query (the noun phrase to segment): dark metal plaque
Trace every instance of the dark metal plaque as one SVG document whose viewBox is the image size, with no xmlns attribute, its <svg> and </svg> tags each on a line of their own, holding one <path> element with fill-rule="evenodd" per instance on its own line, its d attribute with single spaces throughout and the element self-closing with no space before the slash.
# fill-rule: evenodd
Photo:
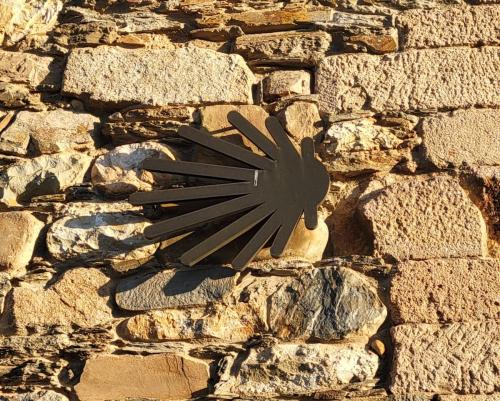
<svg viewBox="0 0 500 401">
<path fill-rule="evenodd" d="M 157 159 L 146 159 L 143 164 L 144 169 L 151 171 L 221 179 L 227 183 L 133 193 L 128 200 L 135 205 L 145 205 L 219 198 L 225 199 L 204 208 L 158 222 L 146 228 L 144 233 L 147 238 L 158 241 L 198 227 L 208 222 L 238 214 L 238 218 L 182 254 L 180 259 L 183 264 L 192 266 L 250 230 L 257 229 L 253 235 L 232 260 L 232 267 L 239 269 L 245 267 L 272 237 L 271 254 L 274 258 L 282 255 L 300 217 L 304 214 L 305 224 L 308 229 L 315 229 L 318 223 L 317 208 L 325 197 L 329 187 L 329 177 L 324 166 L 315 158 L 313 140 L 309 138 L 302 139 L 300 155 L 275 117 L 267 117 L 265 124 L 274 141 L 270 140 L 240 114 L 235 111 L 228 113 L 228 121 L 266 155 L 261 156 L 243 148 L 188 126 L 181 127 L 178 132 L 181 137 L 209 149 L 244 163 L 247 168 Z"/>
</svg>

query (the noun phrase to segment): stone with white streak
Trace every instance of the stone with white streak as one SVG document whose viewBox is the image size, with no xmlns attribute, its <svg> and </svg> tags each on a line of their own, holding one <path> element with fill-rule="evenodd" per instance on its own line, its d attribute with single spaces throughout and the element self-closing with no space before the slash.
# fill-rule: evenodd
<svg viewBox="0 0 500 401">
<path fill-rule="evenodd" d="M 153 158 L 171 160 L 175 160 L 176 158 L 172 150 L 166 145 L 155 142 L 143 142 L 123 145 L 116 147 L 107 153 L 97 158 L 92 168 L 91 174 L 93 185 L 104 193 L 109 196 L 123 196 L 136 191 L 147 191 L 152 189 L 156 186 L 165 186 L 171 184 L 173 179 L 172 175 L 164 173 L 155 173 L 142 169 L 142 162 L 147 158 Z"/>
<path fill-rule="evenodd" d="M 377 112 L 418 110 L 423 111 L 447 108 L 451 109 L 478 106 L 500 106 L 500 78 L 495 67 L 500 56 L 500 48 L 487 46 L 479 48 L 464 47 L 417 50 L 381 56 L 364 54 L 350 54 L 336 55 L 325 58 L 320 65 L 316 74 L 316 91 L 319 95 L 321 111 L 335 113 L 368 110 Z"/>
<path fill-rule="evenodd" d="M 215 395 L 234 395 L 246 397 L 271 397 L 280 396 L 311 395 L 315 392 L 321 391 L 342 389 L 352 383 L 368 381 L 374 377 L 378 367 L 378 357 L 371 352 L 366 350 L 363 344 L 353 343 L 349 344 L 280 344 L 259 348 L 252 348 L 246 357 L 227 356 L 223 364 L 219 382 L 216 384 Z"/>
<path fill-rule="evenodd" d="M 152 105 L 219 103 L 252 103 L 252 86 L 256 78 L 239 55 L 228 55 L 209 50 L 193 47 L 180 48 L 175 50 L 149 49 L 124 49 L 116 47 L 101 46 L 96 48 L 73 49 L 69 56 L 64 76 L 63 93 L 104 105 L 122 105 L 136 103 Z"/>
<path fill-rule="evenodd" d="M 37 196 L 61 193 L 70 186 L 82 183 L 85 175 L 92 161 L 92 157 L 79 153 L 64 153 L 52 155 L 44 155 L 31 159 L 19 161 L 5 169 L 0 175 L 0 191 L 1 195 L 0 202 L 9 205 L 16 205 L 20 202 L 29 202 L 33 196 Z"/>
<path fill-rule="evenodd" d="M 55 258 L 63 261 L 98 262 L 109 262 L 117 268 L 131 261 L 143 261 L 149 259 L 155 252 L 158 246 L 144 237 L 143 230 L 150 225 L 149 221 L 143 217 L 123 212 L 103 212 L 77 216 L 68 216 L 58 220 L 51 226 L 47 234 L 47 246 L 49 251 Z"/>
</svg>

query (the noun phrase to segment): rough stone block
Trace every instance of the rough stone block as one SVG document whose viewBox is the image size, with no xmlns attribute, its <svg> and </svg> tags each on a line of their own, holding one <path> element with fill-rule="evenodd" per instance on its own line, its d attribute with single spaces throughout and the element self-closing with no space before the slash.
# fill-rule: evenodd
<svg viewBox="0 0 500 401">
<path fill-rule="evenodd" d="M 0 267 L 8 272 L 13 274 L 20 273 L 29 263 L 33 253 L 38 236 L 44 225 L 41 221 L 34 217 L 30 212 L 24 211 L 17 212 L 8 212 L 0 213 L 0 231 L 2 234 L 2 245 L 0 248 Z"/>
<path fill-rule="evenodd" d="M 360 205 L 360 211 L 369 224 L 374 237 L 375 252 L 381 256 L 389 256 L 399 260 L 483 256 L 487 255 L 487 239 L 486 226 L 481 213 L 455 179 L 444 175 L 407 178 L 367 195 Z"/>
<path fill-rule="evenodd" d="M 394 359 L 392 375 L 391 391 L 395 394 L 408 394 L 429 393 L 444 394 L 448 393 L 473 394 L 490 394 L 500 389 L 500 377 L 498 373 L 500 366 L 500 338 L 498 334 L 500 328 L 497 321 L 485 321 L 470 323 L 457 323 L 444 326 L 423 324 L 417 325 L 405 325 L 397 326 L 391 329 L 394 346 Z"/>
<path fill-rule="evenodd" d="M 174 182 L 178 182 L 179 178 L 175 178 L 171 174 L 161 173 L 155 173 L 142 169 L 142 162 L 147 158 L 154 158 L 171 160 L 175 160 L 176 158 L 171 148 L 164 144 L 153 142 L 144 142 L 140 143 L 129 144 L 116 147 L 107 153 L 97 158 L 91 170 L 92 183 L 105 194 L 112 197 L 123 196 L 127 195 L 136 191 L 147 191 L 159 186 L 169 186 Z"/>
<path fill-rule="evenodd" d="M 397 273 L 392 280 L 390 292 L 392 320 L 397 324 L 404 323 L 439 323 L 473 321 L 477 321 L 500 318 L 500 306 L 498 302 L 498 296 L 500 292 L 500 260 L 494 259 L 466 259 L 453 258 L 449 259 L 435 259 L 424 261 L 410 261 L 399 264 Z"/>
<path fill-rule="evenodd" d="M 263 81 L 263 85 L 264 97 L 269 100 L 272 100 L 281 97 L 292 95 L 299 95 L 310 94 L 310 73 L 303 70 L 280 70 L 270 73 Z"/>
<path fill-rule="evenodd" d="M 112 310 L 108 303 L 110 294 L 110 290 L 107 277 L 97 269 L 77 268 L 68 271 L 54 284 L 45 289 L 41 284 L 31 283 L 13 289 L 11 297 L 8 301 L 2 326 L 15 330 L 16 334 L 26 335 L 35 332 L 46 332 L 56 327 L 64 330 L 71 331 L 76 327 L 88 328 L 109 322 L 112 318 Z"/>
<path fill-rule="evenodd" d="M 420 132 L 423 138 L 424 151 L 427 158 L 437 167 L 446 168 L 451 165 L 457 167 L 463 164 L 474 165 L 500 165 L 500 142 L 498 130 L 500 123 L 500 109 L 469 109 L 467 110 L 458 110 L 447 114 L 441 113 L 434 116 L 421 118 Z"/>
<path fill-rule="evenodd" d="M 109 105 L 139 103 L 151 105 L 176 105 L 211 103 L 252 103 L 252 85 L 255 81 L 255 77 L 240 56 L 223 54 L 210 50 L 193 47 L 181 48 L 174 50 L 152 49 L 128 49 L 102 46 L 95 48 L 75 49 L 70 53 L 64 75 L 63 92 L 101 105 Z"/>
<path fill-rule="evenodd" d="M 237 38 L 235 44 L 235 52 L 241 55 L 247 60 L 254 64 L 263 63 L 272 63 L 292 65 L 314 65 L 330 47 L 331 38 L 328 33 L 322 31 L 310 32 L 290 31 L 288 32 L 280 32 L 249 35 L 245 35 Z"/>
<path fill-rule="evenodd" d="M 40 56 L 28 53 L 4 51 L 0 49 L 0 82 L 9 82 L 23 84 L 31 90 L 59 90 L 62 73 L 61 66 L 54 58 L 46 56 Z"/>
<path fill-rule="evenodd" d="M 433 9 L 417 9 L 406 11 L 396 17 L 396 25 L 401 33 L 403 49 L 418 48 L 426 48 L 460 46 L 495 45 L 500 44 L 500 36 L 498 32 L 498 22 L 500 18 L 500 10 L 498 6 L 469 6 L 441 7 Z"/>
<path fill-rule="evenodd" d="M 378 112 L 386 111 L 431 110 L 447 108 L 451 109 L 475 106 L 500 106 L 500 78 L 495 66 L 499 64 L 500 48 L 496 47 L 469 48 L 468 47 L 419 50 L 381 56 L 364 54 L 347 54 L 330 56 L 322 61 L 316 73 L 316 91 L 319 95 L 320 103 L 322 111 L 334 113 L 347 112 L 366 109 Z"/>
<path fill-rule="evenodd" d="M 143 236 L 143 230 L 151 224 L 145 217 L 130 214 L 117 212 L 105 213 L 97 213 L 89 211 L 86 215 L 65 217 L 54 222 L 47 233 L 47 247 L 52 256 L 59 260 L 66 261 L 89 263 L 93 262 L 108 263 L 112 264 L 116 270 L 126 270 L 129 263 L 134 261 L 138 263 L 150 259 L 159 246 Z"/>
<path fill-rule="evenodd" d="M 208 383 L 208 367 L 204 362 L 193 359 L 187 356 L 181 356 L 173 354 L 158 354 L 149 356 L 131 355 L 102 355 L 87 361 L 79 382 L 74 388 L 80 401 L 96 401 L 134 399 L 145 399 L 170 400 L 191 399 L 205 394 Z"/>
<path fill-rule="evenodd" d="M 44 155 L 31 159 L 21 160 L 7 167 L 0 175 L 0 191 L 1 195 L 0 202 L 5 204 L 14 206 L 21 202 L 29 202 L 33 196 L 37 196 L 61 193 L 70 186 L 82 183 L 85 175 L 92 161 L 92 157 L 79 153 L 67 153 L 48 155 Z"/>
<path fill-rule="evenodd" d="M 237 395 L 245 397 L 265 397 L 307 395 L 319 391 L 334 389 L 341 389 L 351 383 L 367 381 L 373 378 L 378 367 L 378 356 L 366 350 L 363 344 L 350 343 L 352 344 L 278 344 L 273 346 L 250 349 L 248 356 L 232 357 L 226 357 L 215 391 L 215 395 Z"/>
</svg>

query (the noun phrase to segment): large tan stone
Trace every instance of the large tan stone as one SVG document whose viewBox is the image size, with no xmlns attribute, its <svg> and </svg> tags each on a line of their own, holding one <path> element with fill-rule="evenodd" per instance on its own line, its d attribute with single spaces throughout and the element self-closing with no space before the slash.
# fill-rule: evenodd
<svg viewBox="0 0 500 401">
<path fill-rule="evenodd" d="M 472 202 L 466 193 L 455 179 L 444 175 L 412 177 L 367 194 L 360 206 L 361 213 L 368 222 L 374 237 L 374 246 L 376 254 L 395 258 L 399 260 L 483 256 L 487 255 L 487 239 L 486 226 L 479 210 Z"/>
<path fill-rule="evenodd" d="M 417 325 L 405 325 L 397 326 L 391 329 L 394 347 L 394 360 L 393 364 L 391 390 L 394 394 L 443 393 L 480 394 L 489 394 L 497 391 L 500 385 L 500 377 L 498 373 L 500 366 L 500 338 L 498 334 L 500 328 L 497 320 L 471 323 L 457 323 L 444 326 L 423 324 Z"/>
<path fill-rule="evenodd" d="M 316 91 L 319 95 L 322 111 L 337 113 L 366 109 L 379 112 L 396 110 L 429 110 L 447 108 L 451 109 L 475 106 L 498 106 L 500 102 L 500 93 L 497 89 L 500 84 L 500 79 L 495 66 L 499 64 L 500 52 L 499 47 L 488 47 L 476 48 L 461 47 L 425 50 L 417 50 L 382 56 L 363 54 L 346 54 L 327 57 L 320 65 L 316 75 Z"/>
<path fill-rule="evenodd" d="M 74 388 L 80 401 L 128 400 L 132 398 L 153 399 L 158 401 L 188 399 L 205 394 L 208 383 L 208 367 L 204 362 L 193 359 L 189 357 L 172 354 L 158 354 L 149 356 L 131 355 L 102 355 L 87 361 L 79 382 Z"/>
<path fill-rule="evenodd" d="M 378 367 L 378 356 L 366 350 L 363 344 L 352 343 L 350 344 L 279 344 L 272 346 L 250 349 L 246 357 L 227 357 L 222 365 L 223 369 L 220 373 L 220 379 L 215 388 L 215 395 L 237 395 L 245 397 L 265 397 L 303 395 L 311 395 L 315 392 L 333 389 L 341 389 L 351 383 L 368 381 L 373 378 Z"/>
<path fill-rule="evenodd" d="M 240 36 L 236 39 L 235 46 L 235 52 L 241 55 L 247 60 L 253 63 L 272 63 L 298 65 L 314 65 L 330 47 L 331 38 L 328 33 L 321 31 L 302 32 L 300 31 L 290 31 L 288 32 L 279 32 L 249 35 Z"/>
<path fill-rule="evenodd" d="M 153 105 L 219 103 L 252 103 L 252 86 L 256 78 L 239 55 L 228 55 L 209 50 L 192 47 L 180 48 L 176 50 L 148 49 L 124 49 L 116 47 L 101 46 L 96 48 L 75 49 L 70 53 L 64 75 L 63 93 L 102 104 L 121 104 L 140 103 Z"/>
<path fill-rule="evenodd" d="M 451 259 L 435 259 L 424 261 L 410 261 L 402 263 L 398 266 L 398 272 L 392 280 L 390 292 L 392 319 L 395 323 L 436 323 L 478 321 L 488 319 L 498 319 L 500 315 L 500 306 L 498 302 L 498 296 L 500 292 L 500 259 L 465 259 L 453 258 Z"/>
<path fill-rule="evenodd" d="M 8 212 L 0 213 L 0 231 L 2 234 L 2 245 L 0 248 L 0 268 L 14 274 L 22 271 L 29 263 L 33 253 L 40 232 L 45 225 L 28 211 L 20 211 L 18 212 Z"/>
<path fill-rule="evenodd" d="M 498 6 L 468 6 L 455 6 L 430 9 L 417 9 L 406 11 L 396 17 L 396 25 L 402 33 L 402 43 L 403 49 L 444 47 L 453 46 L 474 46 L 480 44 L 494 45 L 500 43 L 500 36 L 498 30 L 498 21 L 500 17 L 500 11 Z"/>
<path fill-rule="evenodd" d="M 45 289 L 42 284 L 28 283 L 13 289 L 3 325 L 15 330 L 16 334 L 24 335 L 35 332 L 45 332 L 55 327 L 70 331 L 76 327 L 87 328 L 108 322 L 112 319 L 112 312 L 109 302 L 110 290 L 107 277 L 97 269 L 83 268 L 77 268 L 68 271 L 54 284 Z"/>
<path fill-rule="evenodd" d="M 40 35 L 45 33 L 51 29 L 57 21 L 58 14 L 61 10 L 64 2 L 60 0 L 7 0 L 0 2 L 0 46 L 11 46 L 28 35 Z"/>
<path fill-rule="evenodd" d="M 62 192 L 69 187 L 73 185 L 81 184 L 92 161 L 92 157 L 81 153 L 67 153 L 48 155 L 43 155 L 32 159 L 20 160 L 14 164 L 6 168 L 0 175 L 0 191 L 1 195 L 0 202 L 13 206 L 18 205 L 18 202 L 29 202 L 32 197 L 44 195 L 57 194 Z"/>
<path fill-rule="evenodd" d="M 176 158 L 172 150 L 166 145 L 155 142 L 143 142 L 139 143 L 128 144 L 116 147 L 107 153 L 97 158 L 92 168 L 91 175 L 93 184 L 106 195 L 114 197 L 127 195 L 136 191 L 148 191 L 158 186 L 162 187 L 171 185 L 177 178 L 174 179 L 172 175 L 164 173 L 155 173 L 142 169 L 142 162 L 147 158 L 154 158 L 171 160 L 175 160 Z"/>
<path fill-rule="evenodd" d="M 428 159 L 437 167 L 446 168 L 451 165 L 457 167 L 463 164 L 476 165 L 500 165 L 500 143 L 498 129 L 500 125 L 500 109 L 469 109 L 467 110 L 459 110 L 449 113 L 436 115 L 422 118 L 421 129 L 425 154 Z"/>
</svg>

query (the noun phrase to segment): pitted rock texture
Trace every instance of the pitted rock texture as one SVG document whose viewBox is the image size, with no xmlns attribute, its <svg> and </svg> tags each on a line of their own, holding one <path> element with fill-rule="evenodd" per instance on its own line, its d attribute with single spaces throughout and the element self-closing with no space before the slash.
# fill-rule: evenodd
<svg viewBox="0 0 500 401">
<path fill-rule="evenodd" d="M 71 331 L 73 327 L 92 327 L 112 320 L 112 312 L 109 300 L 111 289 L 108 284 L 109 280 L 103 273 L 96 269 L 86 268 L 77 268 L 66 272 L 47 288 L 35 283 L 28 283 L 23 286 L 14 288 L 8 301 L 12 306 L 9 313 L 4 316 L 2 326 L 9 331 L 13 330 L 17 334 L 24 335 L 35 332 L 40 332 L 44 333 L 58 327 L 62 329 Z"/>
<path fill-rule="evenodd" d="M 309 72 L 304 70 L 280 70 L 270 73 L 263 81 L 263 87 L 264 97 L 268 100 L 273 100 L 273 99 L 291 95 L 305 95 L 310 94 L 311 86 L 311 76 Z"/>
<path fill-rule="evenodd" d="M 443 175 L 436 175 L 415 179 L 404 179 L 385 188 L 366 194 L 360 206 L 360 212 L 367 221 L 374 237 L 374 247 L 377 254 L 394 258 L 398 260 L 417 259 L 487 256 L 487 240 L 486 227 L 481 214 L 456 179 Z"/>
<path fill-rule="evenodd" d="M 0 213 L 0 231 L 4 233 L 2 240 L 2 245 L 0 248 L 0 270 L 6 270 L 8 274 L 16 275 L 22 272 L 28 265 L 32 257 L 38 237 L 44 226 L 45 225 L 28 211 L 19 211 L 17 212 L 6 212 Z"/>
<path fill-rule="evenodd" d="M 79 383 L 75 387 L 79 400 L 84 401 L 104 401 L 112 399 L 119 400 L 134 397 L 151 399 L 168 400 L 189 399 L 206 393 L 208 378 L 208 367 L 205 363 L 183 356 L 172 354 L 157 354 L 148 356 L 132 355 L 103 355 L 87 361 Z"/>
<path fill-rule="evenodd" d="M 468 109 L 422 118 L 420 132 L 423 138 L 424 151 L 427 158 L 437 167 L 444 168 L 451 166 L 459 167 L 463 164 L 474 165 L 500 165 L 500 143 L 498 136 L 498 127 L 500 123 L 500 110 L 494 109 Z"/>
<path fill-rule="evenodd" d="M 252 103 L 252 87 L 255 77 L 239 55 L 226 55 L 213 51 L 194 47 L 177 49 L 172 51 L 156 49 L 149 50 L 135 49 L 131 50 L 114 47 L 98 47 L 94 49 L 75 49 L 70 53 L 64 75 L 63 92 L 69 95 L 74 95 L 93 102 L 100 102 L 104 104 L 120 104 L 141 103 L 151 105 L 222 103 Z"/>
<path fill-rule="evenodd" d="M 21 137 L 27 139 L 25 146 L 21 148 L 24 155 L 27 151 L 27 146 L 30 139 L 32 140 L 37 153 L 44 154 L 77 151 L 85 151 L 94 149 L 94 138 L 99 123 L 99 119 L 91 114 L 79 113 L 61 109 L 56 110 L 37 112 L 22 111 L 17 114 L 13 123 L 1 134 L 0 143 L 0 149 L 5 137 Z"/>
<path fill-rule="evenodd" d="M 184 308 L 196 306 L 201 306 L 221 301 L 231 291 L 235 285 L 238 274 L 231 268 L 215 267 L 201 267 L 180 270 L 172 269 L 150 274 L 140 274 L 124 279 L 118 283 L 115 300 L 119 307 L 126 310 L 136 311 L 169 308 Z"/>
<path fill-rule="evenodd" d="M 304 138 L 308 137 L 315 138 L 321 134 L 323 129 L 323 125 L 317 105 L 314 103 L 303 101 L 296 101 L 289 105 L 278 113 L 278 117 L 288 133 L 299 142 Z"/>
<path fill-rule="evenodd" d="M 500 361 L 500 340 L 498 334 L 498 321 L 482 321 L 484 322 L 456 323 L 445 326 L 423 324 L 417 325 L 403 325 L 392 328 L 391 332 L 395 350 L 392 376 L 391 391 L 395 394 L 442 393 L 489 394 L 499 390 L 500 382 L 498 372 Z"/>
<path fill-rule="evenodd" d="M 159 246 L 143 236 L 143 230 L 151 224 L 145 217 L 117 211 L 117 212 L 96 212 L 78 216 L 68 216 L 58 220 L 51 225 L 47 234 L 47 248 L 52 256 L 61 261 L 86 263 L 95 262 L 107 262 L 115 266 L 116 270 L 127 270 L 131 264 L 150 259 Z"/>
<path fill-rule="evenodd" d="M 246 397 L 270 397 L 282 395 L 286 396 L 311 394 L 315 392 L 333 389 L 341 389 L 351 383 L 362 382 L 373 378 L 378 367 L 378 357 L 365 349 L 363 344 L 279 344 L 272 346 L 251 349 L 246 357 L 228 357 L 224 362 L 220 380 L 216 387 L 215 395 L 236 395 Z"/>
<path fill-rule="evenodd" d="M 403 49 L 418 48 L 427 48 L 451 46 L 459 46 L 494 45 L 500 43 L 500 38 L 498 27 L 495 22 L 500 19 L 500 11 L 498 7 L 493 5 L 477 6 L 465 6 L 457 7 L 444 7 L 431 10 L 425 10 L 418 9 L 405 11 L 396 18 L 396 25 L 403 33 Z"/>
<path fill-rule="evenodd" d="M 316 90 L 319 96 L 322 111 L 334 113 L 362 110 L 383 111 L 401 111 L 464 108 L 474 106 L 498 106 L 500 102 L 500 93 L 496 89 L 500 84 L 500 79 L 494 66 L 499 61 L 500 53 L 499 47 L 465 48 L 467 47 L 417 50 L 382 56 L 362 54 L 349 54 L 329 56 L 322 61 L 316 74 Z M 479 86 L 482 90 L 476 91 Z"/>
<path fill-rule="evenodd" d="M 38 196 L 62 193 L 68 187 L 82 183 L 92 161 L 90 156 L 80 153 L 74 153 L 69 152 L 65 153 L 50 155 L 43 155 L 32 159 L 20 160 L 16 163 L 9 166 L 0 173 L 0 189 L 1 195 L 0 202 L 9 205 L 14 206 L 20 203 L 29 202 L 33 197 Z"/>
<path fill-rule="evenodd" d="M 107 153 L 97 158 L 92 168 L 91 175 L 93 184 L 106 195 L 112 197 L 120 197 L 136 191 L 145 191 L 153 189 L 154 186 L 168 186 L 174 182 L 179 181 L 171 175 L 163 173 L 154 173 L 142 169 L 142 162 L 147 158 L 155 158 L 160 159 L 175 160 L 176 158 L 172 150 L 166 145 L 154 142 L 144 142 L 119 146 Z"/>
<path fill-rule="evenodd" d="M 500 291 L 500 261 L 496 259 L 435 259 L 424 261 L 408 261 L 398 265 L 397 273 L 391 282 L 390 296 L 391 302 L 391 317 L 395 323 L 439 323 L 473 321 L 477 321 L 500 318 L 500 306 L 498 302 L 498 295 Z"/>
</svg>

